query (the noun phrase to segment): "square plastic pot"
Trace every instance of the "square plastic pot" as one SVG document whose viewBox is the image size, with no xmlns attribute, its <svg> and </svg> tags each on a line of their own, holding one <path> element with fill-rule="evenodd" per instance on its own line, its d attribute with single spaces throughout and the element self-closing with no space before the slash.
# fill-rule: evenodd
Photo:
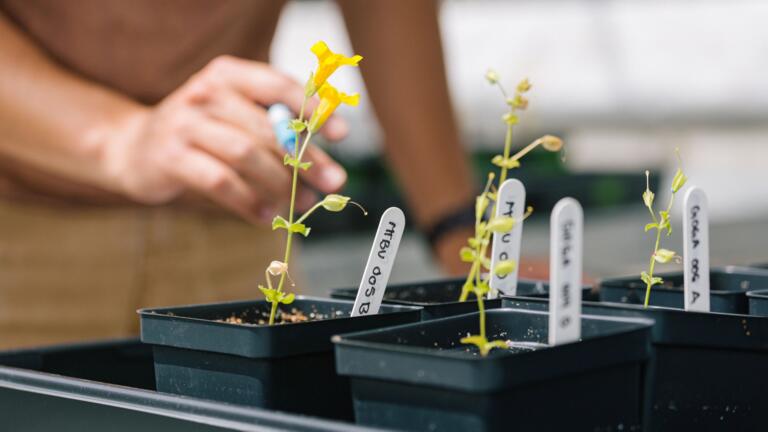
<svg viewBox="0 0 768 432">
<path fill-rule="evenodd" d="M 756 290 L 747 292 L 747 295 L 749 307 L 749 314 L 751 315 L 768 317 L 768 289 L 764 290 Z"/>
<path fill-rule="evenodd" d="M 459 342 L 460 337 L 478 329 L 477 313 L 334 337 L 337 373 L 350 377 L 354 401 L 356 422 L 363 425 L 404 430 L 433 431 L 584 430 L 640 430 L 647 359 L 650 354 L 650 330 L 652 322 L 647 320 L 584 316 L 582 330 L 583 339 L 578 342 L 551 347 L 546 345 L 548 317 L 546 312 L 497 308 L 486 313 L 489 338 L 513 341 L 509 350 L 494 350 L 485 358 Z"/>
<path fill-rule="evenodd" d="M 385 289 L 384 304 L 415 306 L 422 308 L 422 320 L 428 320 L 470 313 L 477 311 L 477 306 L 473 295 L 470 295 L 468 301 L 458 302 L 466 277 L 432 281 L 390 285 Z M 530 297 L 548 297 L 548 283 L 543 281 L 529 280 L 522 279 L 518 283 L 518 291 L 519 295 Z M 331 291 L 331 298 L 354 300 L 357 294 L 358 288 L 340 288 Z M 584 300 L 598 300 L 597 293 L 590 287 L 583 287 L 582 294 Z M 485 300 L 484 306 L 488 309 L 494 309 L 501 306 L 501 299 Z"/>
<path fill-rule="evenodd" d="M 745 314 L 749 313 L 746 292 L 753 289 L 768 288 L 768 271 L 763 269 L 729 266 L 710 270 L 710 309 L 714 312 Z M 600 301 L 620 303 L 643 304 L 646 291 L 645 283 L 640 280 L 639 275 L 619 278 L 609 278 L 600 282 L 599 295 Z M 673 272 L 657 274 L 665 280 L 662 286 L 657 285 L 652 288 L 650 298 L 650 305 L 683 309 L 684 305 L 683 294 L 683 272 Z"/>
<path fill-rule="evenodd" d="M 349 301 L 299 297 L 291 304 L 280 308 L 303 310 L 308 316 L 311 312 L 333 316 L 329 319 L 276 325 L 231 324 L 219 321 L 232 315 L 251 317 L 257 312 L 269 310 L 270 305 L 262 300 L 140 310 L 142 342 L 153 346 L 157 390 L 161 392 L 343 420 L 352 420 L 352 404 L 347 380 L 335 373 L 331 337 L 336 334 L 365 330 L 418 321 L 420 317 L 420 308 L 389 305 L 382 306 L 379 314 L 353 318 L 349 316 L 353 304 Z"/>
<path fill-rule="evenodd" d="M 647 431 L 680 431 L 763 430 L 768 421 L 768 400 L 765 396 L 765 378 L 768 374 L 768 318 L 732 314 L 688 312 L 680 309 L 656 307 L 644 308 L 640 305 L 630 305 L 584 302 L 583 312 L 588 314 L 652 319 L 655 323 L 652 332 L 654 351 L 651 364 L 652 380 L 649 403 L 651 410 Z M 548 308 L 548 300 L 517 297 L 504 297 L 504 307 L 512 307 L 544 310 Z"/>
<path fill-rule="evenodd" d="M 327 420 L 164 394 L 154 392 L 154 373 L 151 347 L 134 340 L 118 340 L 87 344 L 65 345 L 0 353 L 0 431 L 46 431 L 69 432 L 96 431 L 124 432 L 147 431 L 178 432 L 246 431 L 343 431 L 356 432 L 364 429 L 360 426 Z"/>
</svg>

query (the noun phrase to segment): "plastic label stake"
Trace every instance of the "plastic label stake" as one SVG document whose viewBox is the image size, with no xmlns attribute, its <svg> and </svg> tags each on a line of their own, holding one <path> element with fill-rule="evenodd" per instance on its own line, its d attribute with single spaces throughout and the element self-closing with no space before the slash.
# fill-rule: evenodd
<svg viewBox="0 0 768 432">
<path fill-rule="evenodd" d="M 684 239 L 684 310 L 710 312 L 710 276 L 709 253 L 709 232 L 708 201 L 705 192 L 697 187 L 692 187 L 687 191 L 684 201 L 685 212 L 683 221 Z"/>
<path fill-rule="evenodd" d="M 401 209 L 394 207 L 390 207 L 382 215 L 358 291 L 352 311 L 351 316 L 372 315 L 378 313 L 404 230 L 405 226 L 405 217 Z"/>
<path fill-rule="evenodd" d="M 502 184 L 497 193 L 496 216 L 509 216 L 514 218 L 515 224 L 512 230 L 506 233 L 494 233 L 493 237 L 491 257 L 491 269 L 495 268 L 498 262 L 513 259 L 516 265 L 513 271 L 503 276 L 499 276 L 491 272 L 490 286 L 494 294 L 498 292 L 512 296 L 516 295 L 521 244 L 526 194 L 524 185 L 518 179 L 508 179 Z"/>
<path fill-rule="evenodd" d="M 558 345 L 579 340 L 581 335 L 581 290 L 583 243 L 583 211 L 579 202 L 572 198 L 563 198 L 555 206 L 551 214 L 550 231 L 550 283 L 548 340 L 550 345 Z"/>
</svg>

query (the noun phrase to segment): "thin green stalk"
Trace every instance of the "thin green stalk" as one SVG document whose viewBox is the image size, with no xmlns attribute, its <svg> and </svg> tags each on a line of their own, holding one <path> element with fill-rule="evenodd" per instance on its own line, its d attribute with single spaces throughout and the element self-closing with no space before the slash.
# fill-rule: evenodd
<svg viewBox="0 0 768 432">
<path fill-rule="evenodd" d="M 647 282 L 647 286 L 645 298 L 644 303 L 644 307 L 647 308 L 649 304 L 650 295 L 652 286 L 650 282 L 652 280 L 656 261 L 655 260 L 655 255 L 660 245 L 661 233 L 661 229 L 657 228 L 657 233 L 654 251 L 650 258 L 649 269 L 649 282 Z"/>
<path fill-rule="evenodd" d="M 289 226 L 294 223 L 295 204 L 297 189 L 299 164 L 301 161 L 301 154 L 304 152 L 298 152 L 298 146 L 295 147 L 295 152 L 298 156 L 298 162 L 293 166 L 291 195 L 289 209 L 288 222 Z M 285 253 L 283 262 L 287 264 L 291 261 L 290 260 L 293 233 L 287 229 Z M 269 325 L 273 325 L 278 305 L 278 302 L 272 302 L 271 307 Z M 281 274 L 277 289 L 278 293 L 282 292 L 282 289 L 286 280 L 287 272 Z M 306 136 L 302 145 L 302 150 L 307 146 L 312 135 L 311 131 L 307 131 Z"/>
</svg>

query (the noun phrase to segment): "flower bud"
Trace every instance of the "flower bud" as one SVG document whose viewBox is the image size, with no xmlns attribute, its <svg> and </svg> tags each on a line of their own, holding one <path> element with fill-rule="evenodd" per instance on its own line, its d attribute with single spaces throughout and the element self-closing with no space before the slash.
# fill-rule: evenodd
<svg viewBox="0 0 768 432">
<path fill-rule="evenodd" d="M 504 233 L 508 232 L 512 230 L 515 224 L 514 218 L 507 216 L 498 216 L 490 220 L 487 225 L 487 229 L 491 231 L 500 233 Z"/>
<path fill-rule="evenodd" d="M 494 85 L 499 82 L 499 77 L 497 73 L 497 72 L 492 69 L 488 69 L 488 70 L 485 75 L 486 80 L 492 85 Z"/>
<path fill-rule="evenodd" d="M 672 192 L 675 193 L 679 191 L 685 184 L 687 182 L 687 178 L 683 173 L 681 169 L 678 169 L 673 179 L 672 186 Z"/>
<path fill-rule="evenodd" d="M 344 209 L 351 198 L 336 194 L 329 194 L 323 199 L 322 204 L 323 208 L 329 211 L 334 212 L 338 212 Z"/>
<path fill-rule="evenodd" d="M 659 263 L 663 264 L 668 263 L 675 259 L 677 256 L 675 252 L 667 249 L 659 249 L 654 255 L 654 260 Z"/>
<path fill-rule="evenodd" d="M 267 269 L 270 274 L 274 276 L 282 275 L 282 274 L 287 272 L 288 268 L 287 264 L 281 261 L 276 261 L 276 260 L 271 262 Z"/>
<path fill-rule="evenodd" d="M 517 86 L 517 92 L 522 93 L 524 93 L 530 90 L 531 86 L 531 84 L 527 78 L 524 78 Z"/>
<path fill-rule="evenodd" d="M 562 140 L 558 137 L 551 135 L 546 135 L 541 138 L 542 142 L 542 147 L 546 150 L 552 152 L 557 152 L 561 150 L 564 144 Z"/>
</svg>

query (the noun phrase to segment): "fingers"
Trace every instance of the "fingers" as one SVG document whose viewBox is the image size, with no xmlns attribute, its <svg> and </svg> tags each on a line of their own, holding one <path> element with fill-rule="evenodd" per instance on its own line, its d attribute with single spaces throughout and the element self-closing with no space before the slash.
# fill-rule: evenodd
<svg viewBox="0 0 768 432">
<path fill-rule="evenodd" d="M 346 182 L 347 178 L 346 171 L 320 148 L 311 145 L 306 151 L 306 160 L 310 161 L 314 164 L 309 170 L 301 171 L 302 180 L 314 188 L 324 193 L 333 193 L 339 191 Z"/>
<path fill-rule="evenodd" d="M 252 223 L 265 222 L 269 221 L 276 210 L 268 206 L 260 206 L 260 198 L 237 174 L 234 170 L 212 157 L 194 149 L 185 149 L 174 154 L 172 166 L 172 174 L 189 187 L 194 190 L 235 213 Z"/>
<path fill-rule="evenodd" d="M 206 85 L 217 86 L 224 86 L 235 92 L 243 95 L 248 99 L 265 107 L 278 103 L 286 104 L 295 113 L 300 113 L 304 99 L 304 86 L 289 76 L 278 71 L 266 64 L 227 56 L 222 56 L 215 59 L 200 73 L 201 77 L 195 80 L 205 84 L 193 84 L 197 92 Z M 335 141 L 344 138 L 348 132 L 348 124 L 338 116 L 331 116 L 326 123 L 321 132 L 327 139 Z M 304 118 L 309 118 L 318 104 L 317 98 L 313 97 L 308 100 L 304 109 Z"/>
<path fill-rule="evenodd" d="M 284 201 L 290 190 L 290 175 L 279 158 L 272 134 L 250 135 L 242 130 L 220 122 L 210 120 L 203 117 L 199 121 L 191 122 L 186 130 L 187 138 L 197 147 L 214 156 L 248 178 L 256 182 L 265 193 L 264 199 L 273 202 Z"/>
</svg>

